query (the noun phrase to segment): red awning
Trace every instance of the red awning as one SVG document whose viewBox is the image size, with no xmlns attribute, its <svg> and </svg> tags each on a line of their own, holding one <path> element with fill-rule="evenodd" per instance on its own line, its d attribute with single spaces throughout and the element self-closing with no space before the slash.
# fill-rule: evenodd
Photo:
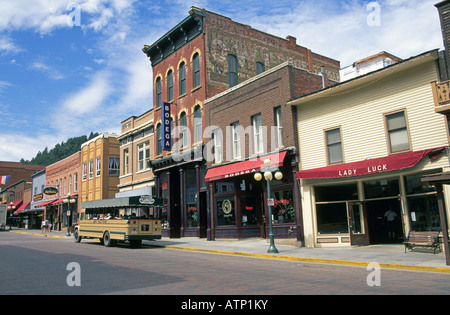
<svg viewBox="0 0 450 315">
<path fill-rule="evenodd" d="M 29 206 L 30 202 L 25 202 L 27 203 L 23 203 L 14 213 L 15 215 L 18 214 L 24 210 Z"/>
<path fill-rule="evenodd" d="M 7 210 L 16 210 L 22 205 L 23 201 L 24 200 L 20 200 L 15 202 L 11 205 L 12 204 L 7 204 Z"/>
<path fill-rule="evenodd" d="M 445 151 L 445 147 L 431 149 L 404 153 L 380 158 L 370 159 L 362 161 L 350 163 L 329 166 L 320 168 L 298 171 L 297 174 L 297 179 L 328 178 L 341 178 L 359 176 L 409 168 L 414 166 L 426 156 L 428 156 L 431 161 L 437 158 L 441 153 Z"/>
<path fill-rule="evenodd" d="M 39 207 L 43 207 L 50 204 L 54 203 L 56 200 L 47 200 L 49 201 L 45 201 L 35 206 L 36 208 Z"/>
<path fill-rule="evenodd" d="M 229 178 L 242 175 L 254 173 L 260 170 L 264 165 L 264 160 L 269 159 L 272 161 L 271 167 L 277 168 L 282 166 L 284 159 L 286 155 L 287 151 L 283 151 L 278 153 L 262 156 L 244 161 L 229 164 L 209 169 L 205 177 L 206 182 L 220 179 Z"/>
<path fill-rule="evenodd" d="M 52 203 L 54 204 L 59 204 L 64 202 L 65 201 L 63 200 L 67 198 L 60 198 L 58 199 L 57 200 Z"/>
</svg>

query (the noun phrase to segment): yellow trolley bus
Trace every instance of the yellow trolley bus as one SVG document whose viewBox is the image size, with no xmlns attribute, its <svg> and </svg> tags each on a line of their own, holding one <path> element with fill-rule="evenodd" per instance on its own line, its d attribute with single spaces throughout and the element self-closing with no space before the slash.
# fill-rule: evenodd
<svg viewBox="0 0 450 315">
<path fill-rule="evenodd" d="M 147 196 L 133 197 L 118 198 L 85 202 L 81 204 L 82 209 L 79 217 L 79 221 L 74 230 L 74 238 L 76 243 L 80 243 L 82 239 L 99 239 L 101 243 L 108 247 L 114 246 L 120 241 L 127 242 L 133 247 L 139 247 L 143 240 L 154 240 L 161 239 L 161 222 L 159 212 L 159 204 L 163 205 L 160 199 Z"/>
</svg>

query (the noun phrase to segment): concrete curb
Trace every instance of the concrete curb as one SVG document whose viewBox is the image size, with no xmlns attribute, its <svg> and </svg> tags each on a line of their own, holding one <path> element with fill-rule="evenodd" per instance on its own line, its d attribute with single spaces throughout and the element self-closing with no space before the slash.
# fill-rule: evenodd
<svg viewBox="0 0 450 315">
<path fill-rule="evenodd" d="M 31 235 L 44 237 L 61 238 L 68 238 L 68 236 L 56 235 L 45 234 L 39 233 L 26 232 L 18 231 L 10 231 L 8 232 L 13 233 L 27 235 Z"/>
</svg>

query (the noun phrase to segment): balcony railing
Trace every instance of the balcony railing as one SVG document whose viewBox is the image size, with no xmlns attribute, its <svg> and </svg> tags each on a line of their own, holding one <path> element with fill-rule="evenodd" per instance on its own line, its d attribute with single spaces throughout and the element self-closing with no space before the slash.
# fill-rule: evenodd
<svg viewBox="0 0 450 315">
<path fill-rule="evenodd" d="M 432 83 L 431 81 L 433 93 L 435 106 L 435 112 L 438 113 L 445 114 L 450 113 L 450 81 L 441 82 L 433 81 Z"/>
</svg>

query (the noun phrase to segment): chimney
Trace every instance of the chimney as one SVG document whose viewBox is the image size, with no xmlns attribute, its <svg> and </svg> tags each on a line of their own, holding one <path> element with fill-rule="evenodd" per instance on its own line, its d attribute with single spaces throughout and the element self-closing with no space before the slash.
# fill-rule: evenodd
<svg viewBox="0 0 450 315">
<path fill-rule="evenodd" d="M 444 0 L 434 5 L 438 9 L 440 20 L 444 46 L 445 50 L 444 54 L 445 58 L 445 77 L 449 78 L 450 55 L 450 0 Z M 442 71 L 441 74 L 442 77 Z"/>
<path fill-rule="evenodd" d="M 289 41 L 289 45 L 292 47 L 295 47 L 296 46 L 296 42 L 297 38 L 290 35 L 289 35 L 285 38 Z"/>
</svg>

